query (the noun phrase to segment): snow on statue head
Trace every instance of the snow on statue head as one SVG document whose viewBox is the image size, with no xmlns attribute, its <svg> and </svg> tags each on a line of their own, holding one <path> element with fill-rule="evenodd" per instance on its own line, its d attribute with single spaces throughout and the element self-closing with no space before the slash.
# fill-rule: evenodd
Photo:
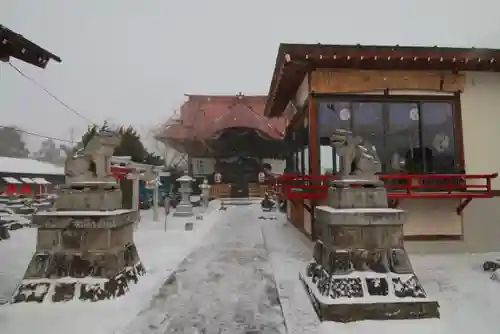
<svg viewBox="0 0 500 334">
<path fill-rule="evenodd" d="M 120 144 L 121 136 L 116 132 L 104 129 L 93 133 L 90 139 L 86 145 L 72 156 L 68 156 L 65 165 L 66 184 L 72 184 L 82 182 L 116 182 L 110 170 L 111 164 L 111 158 L 116 147 Z"/>
</svg>

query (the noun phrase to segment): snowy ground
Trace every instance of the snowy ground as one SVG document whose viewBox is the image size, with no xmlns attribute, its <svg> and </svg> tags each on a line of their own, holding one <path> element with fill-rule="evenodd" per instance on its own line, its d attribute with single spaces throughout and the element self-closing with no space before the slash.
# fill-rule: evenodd
<svg viewBox="0 0 500 334">
<path fill-rule="evenodd" d="M 184 219 L 169 217 L 167 232 L 164 232 L 164 215 L 161 209 L 160 222 L 153 222 L 151 210 L 142 212 L 142 220 L 135 234 L 135 240 L 140 257 L 148 273 L 141 278 L 138 284 L 131 287 L 131 291 L 123 297 L 116 300 L 95 303 L 76 301 L 54 304 L 21 304 L 0 306 L 0 333 L 23 334 L 29 333 L 50 334 L 110 334 L 124 326 L 142 310 L 147 307 L 151 299 L 168 277 L 199 243 L 218 219 L 219 212 L 213 209 L 220 204 L 214 201 L 202 220 L 189 219 L 195 223 L 194 231 L 184 231 Z M 0 301 L 9 299 L 24 273 L 34 250 L 36 239 L 36 229 L 22 229 L 11 232 L 11 239 L 0 242 Z M 201 211 L 201 207 L 194 210 Z"/>
<path fill-rule="evenodd" d="M 261 222 L 257 220 L 255 206 L 228 207 L 222 218 L 211 231 L 203 244 L 182 263 L 172 280 L 167 282 L 160 290 L 148 309 L 144 310 L 130 325 L 124 333 L 135 334 L 139 333 L 234 334 L 258 333 L 267 334 L 285 334 L 284 321 L 273 276 L 273 271 L 269 261 L 266 241 L 262 232 Z"/>
<path fill-rule="evenodd" d="M 441 319 L 393 321 L 367 321 L 345 324 L 326 322 L 320 325 L 302 285 L 298 281 L 297 272 L 303 269 L 306 262 L 310 260 L 312 251 L 304 242 L 298 242 L 302 238 L 299 232 L 289 224 L 278 221 L 269 221 L 264 228 L 265 237 L 272 240 L 270 251 L 270 256 L 279 290 L 289 334 L 310 333 L 327 333 L 358 334 L 370 333 L 407 334 L 468 334 L 480 332 L 482 334 L 499 333 L 498 326 L 494 325 L 500 313 L 500 282 L 490 280 L 491 274 L 484 273 L 481 267 L 483 262 L 488 259 L 500 258 L 500 254 L 452 255 L 410 255 L 413 266 L 423 286 L 430 297 L 439 300 Z"/>
<path fill-rule="evenodd" d="M 163 233 L 163 223 L 153 223 L 147 214 L 135 236 L 141 258 L 149 272 L 125 297 L 113 301 L 98 303 L 71 302 L 62 304 L 24 305 L 5 305 L 0 307 L 0 332 L 9 334 L 37 332 L 41 334 L 80 333 L 113 334 L 166 333 L 169 325 L 179 333 L 194 334 L 230 333 L 238 334 L 242 324 L 257 327 L 262 324 L 267 325 L 265 330 L 245 333 L 346 333 L 360 334 L 369 333 L 442 334 L 499 333 L 496 323 L 500 310 L 500 283 L 490 280 L 489 275 L 481 271 L 481 265 L 485 259 L 500 258 L 500 254 L 424 256 L 411 255 L 411 260 L 421 282 L 429 295 L 440 302 L 441 319 L 402 321 L 370 321 L 347 324 L 319 323 L 304 289 L 298 279 L 298 271 L 303 270 L 312 253 L 310 247 L 293 227 L 286 223 L 280 213 L 261 213 L 256 205 L 229 207 L 227 211 L 214 211 L 201 221 L 197 221 L 194 232 L 183 232 L 183 224 L 172 222 L 169 231 Z M 25 229 L 12 232 L 11 240 L 0 242 L 0 298 L 10 296 L 28 264 L 35 243 L 34 230 Z M 196 331 L 191 327 L 206 327 L 210 326 L 226 326 L 229 331 Z M 276 284 L 281 308 L 276 306 L 272 288 Z M 258 220 L 259 216 L 276 217 L 278 220 Z M 175 280 L 171 274 L 176 270 Z M 233 327 L 239 322 L 240 328 Z"/>
</svg>

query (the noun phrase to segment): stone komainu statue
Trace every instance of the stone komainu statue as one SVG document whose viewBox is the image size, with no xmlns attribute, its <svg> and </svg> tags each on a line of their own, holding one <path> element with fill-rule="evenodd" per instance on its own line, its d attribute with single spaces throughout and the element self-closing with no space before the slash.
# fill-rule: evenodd
<svg viewBox="0 0 500 334">
<path fill-rule="evenodd" d="M 116 132 L 105 130 L 101 130 L 95 132 L 85 146 L 74 154 L 66 159 L 65 166 L 65 175 L 68 183 L 76 182 L 107 181 L 114 181 L 110 170 L 111 162 L 110 160 L 113 155 L 114 149 L 120 144 L 121 136 Z"/>
<path fill-rule="evenodd" d="M 358 136 L 354 136 L 350 131 L 342 129 L 336 129 L 331 138 L 332 145 L 336 147 L 337 153 L 340 157 L 340 173 L 344 176 L 352 175 L 373 177 L 377 173 L 381 172 L 381 165 L 380 160 L 372 144 L 364 140 Z"/>
</svg>

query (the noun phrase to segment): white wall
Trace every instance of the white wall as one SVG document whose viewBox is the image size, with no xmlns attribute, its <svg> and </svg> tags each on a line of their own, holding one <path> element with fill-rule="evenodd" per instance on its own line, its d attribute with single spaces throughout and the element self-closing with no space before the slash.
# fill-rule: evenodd
<svg viewBox="0 0 500 334">
<path fill-rule="evenodd" d="M 463 130 L 464 152 L 467 174 L 485 174 L 489 173 L 500 172 L 500 148 L 498 144 L 500 137 L 500 73 L 467 72 L 466 77 L 466 83 L 461 100 Z M 493 183 L 495 189 L 500 190 L 500 180 L 498 177 Z"/>
<path fill-rule="evenodd" d="M 463 235 L 463 241 L 437 242 L 406 242 L 406 248 L 413 252 L 485 252 L 500 251 L 500 243 L 497 239 L 500 235 L 500 197 L 495 197 L 491 199 L 473 199 L 460 217 L 453 211 L 457 203 L 452 200 L 422 200 L 420 204 L 417 200 L 409 200 L 403 207 L 409 211 L 409 219 L 405 229 L 405 235 L 418 234 L 458 234 L 459 230 Z M 466 76 L 466 84 L 461 99 L 463 139 L 466 173 L 471 174 L 486 174 L 500 172 L 500 148 L 498 144 L 500 136 L 500 73 L 468 72 Z M 493 189 L 500 190 L 500 179 L 493 180 Z"/>
</svg>

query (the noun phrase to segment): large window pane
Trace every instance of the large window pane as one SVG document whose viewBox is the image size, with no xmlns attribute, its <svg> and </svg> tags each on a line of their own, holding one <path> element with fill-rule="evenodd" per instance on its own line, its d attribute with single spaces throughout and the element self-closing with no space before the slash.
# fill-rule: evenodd
<svg viewBox="0 0 500 334">
<path fill-rule="evenodd" d="M 383 114 L 383 103 L 366 102 L 368 103 L 352 103 L 353 115 L 353 132 L 374 135 L 382 135 L 384 131 Z"/>
<path fill-rule="evenodd" d="M 455 145 L 455 132 L 453 108 L 452 103 L 440 102 L 435 103 L 421 103 L 422 140 L 423 145 L 429 153 L 426 159 L 427 172 L 436 173 L 454 173 L 459 172 L 459 163 Z"/>
<path fill-rule="evenodd" d="M 386 173 L 455 173 L 460 171 L 460 162 L 457 148 L 455 144 L 455 120 L 453 110 L 454 100 L 429 101 L 416 95 L 412 101 L 394 101 L 399 97 L 389 96 L 382 99 L 379 95 L 376 100 L 370 100 L 371 96 L 363 96 L 363 101 L 356 100 L 352 101 L 331 101 L 319 103 L 320 138 L 330 138 L 333 131 L 339 128 L 350 130 L 375 146 L 382 163 L 382 170 Z M 331 168 L 336 171 L 337 167 L 335 150 L 325 146 L 327 142 L 323 139 L 320 160 L 322 173 Z"/>
<path fill-rule="evenodd" d="M 360 103 L 352 103 L 353 113 L 352 128 L 354 134 L 361 137 L 375 147 L 375 149 L 382 161 L 386 160 L 386 156 L 384 135 L 383 107 L 383 103 L 373 102 L 364 102 Z"/>
<path fill-rule="evenodd" d="M 339 102 L 325 103 L 321 102 L 323 103 L 319 103 L 318 109 L 319 127 L 319 133 L 320 137 L 324 137 L 329 138 L 332 134 L 334 130 L 338 128 L 349 129 L 351 128 L 351 103 L 347 102 Z"/>
<path fill-rule="evenodd" d="M 334 163 L 333 150 L 331 146 L 329 145 L 321 145 L 320 148 L 320 164 L 321 174 L 331 173 L 335 172 L 334 169 Z"/>
<path fill-rule="evenodd" d="M 419 111 L 417 103 L 389 103 L 387 106 L 387 128 L 385 137 L 387 154 L 385 157 L 385 163 L 387 171 L 390 172 L 398 170 L 397 162 L 402 160 L 405 162 L 404 171 L 411 173 L 420 173 L 424 172 L 423 152 L 420 148 L 419 121 Z"/>
</svg>

